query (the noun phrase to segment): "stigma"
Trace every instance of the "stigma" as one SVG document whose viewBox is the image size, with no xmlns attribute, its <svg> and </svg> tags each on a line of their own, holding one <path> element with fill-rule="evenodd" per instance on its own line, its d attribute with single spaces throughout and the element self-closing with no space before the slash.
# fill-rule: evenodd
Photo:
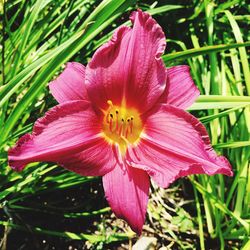
<svg viewBox="0 0 250 250">
<path fill-rule="evenodd" d="M 124 154 L 128 145 L 129 144 L 133 144 L 138 142 L 142 129 L 142 122 L 139 113 L 136 109 L 128 107 L 125 105 L 118 106 L 113 104 L 111 100 L 107 100 L 108 108 L 104 112 L 103 126 L 102 126 L 105 138 L 109 143 L 117 143 Z"/>
</svg>

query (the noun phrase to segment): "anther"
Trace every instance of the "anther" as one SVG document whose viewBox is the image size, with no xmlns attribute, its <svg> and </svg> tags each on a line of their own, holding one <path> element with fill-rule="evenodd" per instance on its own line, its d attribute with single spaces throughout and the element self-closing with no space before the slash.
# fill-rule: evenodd
<svg viewBox="0 0 250 250">
<path fill-rule="evenodd" d="M 110 116 L 113 120 L 113 115 L 114 114 L 110 113 Z"/>
</svg>

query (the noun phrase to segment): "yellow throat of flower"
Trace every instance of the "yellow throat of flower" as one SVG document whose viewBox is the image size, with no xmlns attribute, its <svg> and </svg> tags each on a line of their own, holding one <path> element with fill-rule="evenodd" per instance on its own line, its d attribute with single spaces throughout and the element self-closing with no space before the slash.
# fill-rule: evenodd
<svg viewBox="0 0 250 250">
<path fill-rule="evenodd" d="M 109 106 L 107 110 L 103 112 L 105 113 L 103 123 L 102 129 L 103 128 L 104 137 L 109 143 L 113 144 L 118 143 L 119 147 L 122 154 L 125 154 L 126 150 L 128 144 L 133 144 L 138 142 L 141 133 L 143 128 L 141 119 L 139 113 L 136 109 L 132 108 L 127 108 L 126 105 L 117 106 L 113 105 L 112 101 L 108 100 L 107 102 Z"/>
</svg>

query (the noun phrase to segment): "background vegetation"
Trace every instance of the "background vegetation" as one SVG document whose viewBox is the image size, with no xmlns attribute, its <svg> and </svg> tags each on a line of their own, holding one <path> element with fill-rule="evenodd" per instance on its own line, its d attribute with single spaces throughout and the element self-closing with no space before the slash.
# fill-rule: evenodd
<svg viewBox="0 0 250 250">
<path fill-rule="evenodd" d="M 2 249 L 128 249 L 137 239 L 124 222 L 115 218 L 105 201 L 100 178 L 83 177 L 67 171 L 60 167 L 47 163 L 30 164 L 23 172 L 16 173 L 7 166 L 7 151 L 17 140 L 23 134 L 31 131 L 35 120 L 56 104 L 48 90 L 47 85 L 62 69 L 66 61 L 77 61 L 86 64 L 96 49 L 107 40 L 119 25 L 128 22 L 129 13 L 138 7 L 151 13 L 163 28 L 167 37 L 168 46 L 163 58 L 167 66 L 182 64 L 189 64 L 196 83 L 202 94 L 190 111 L 204 123 L 209 131 L 212 143 L 219 154 L 225 155 L 231 162 L 235 175 L 231 178 L 218 175 L 212 177 L 204 176 L 192 176 L 178 181 L 165 191 L 152 184 L 147 217 L 142 235 L 150 235 L 157 238 L 157 249 L 163 246 L 173 249 L 250 249 L 250 193 L 249 140 L 250 118 L 249 114 L 250 96 L 250 76 L 247 49 L 249 45 L 249 10 L 245 0 L 214 1 L 189 0 L 149 1 L 117 0 L 4 0 L 0 3 L 1 21 L 0 28 L 1 32 L 0 107 L 0 229 L 1 239 L 0 244 Z"/>
</svg>

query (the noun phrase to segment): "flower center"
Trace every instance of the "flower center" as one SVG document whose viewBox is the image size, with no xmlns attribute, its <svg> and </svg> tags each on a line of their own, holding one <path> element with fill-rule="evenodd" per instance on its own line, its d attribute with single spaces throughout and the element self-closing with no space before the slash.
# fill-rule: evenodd
<svg viewBox="0 0 250 250">
<path fill-rule="evenodd" d="M 117 143 L 119 146 L 122 153 L 125 153 L 126 151 L 127 144 L 131 144 L 136 143 L 139 139 L 142 129 L 142 122 L 139 114 L 137 110 L 132 108 L 128 108 L 124 105 L 118 106 L 113 105 L 112 101 L 108 99 L 107 103 L 109 106 L 105 113 L 103 121 L 103 130 L 106 140 L 110 143 Z"/>
</svg>

